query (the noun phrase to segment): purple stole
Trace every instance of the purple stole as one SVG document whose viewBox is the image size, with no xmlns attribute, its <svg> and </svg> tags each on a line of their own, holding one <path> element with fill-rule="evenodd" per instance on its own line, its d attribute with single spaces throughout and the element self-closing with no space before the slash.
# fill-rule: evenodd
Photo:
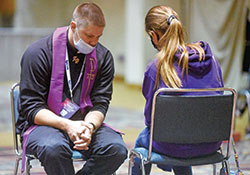
<svg viewBox="0 0 250 175">
<path fill-rule="evenodd" d="M 68 27 L 57 28 L 53 35 L 53 39 L 52 43 L 53 47 L 53 60 L 51 77 L 49 94 L 47 103 L 50 110 L 54 112 L 55 114 L 59 115 L 60 111 L 62 107 L 62 98 L 64 82 L 65 62 L 67 47 L 67 31 Z M 93 107 L 90 97 L 90 93 L 92 89 L 96 75 L 97 71 L 97 66 L 96 47 L 90 54 L 86 55 L 85 69 L 83 77 L 83 82 L 81 91 L 80 102 L 80 108 L 83 115 L 89 108 Z M 24 173 L 25 167 L 25 160 L 26 146 L 28 139 L 29 134 L 38 126 L 33 124 L 23 135 L 23 144 L 22 163 L 21 172 Z"/>
<path fill-rule="evenodd" d="M 61 28 L 57 28 L 53 36 L 53 63 L 57 64 L 53 64 L 51 77 L 50 88 L 48 98 L 48 105 L 51 110 L 58 115 L 59 114 L 61 109 L 62 97 L 64 81 L 65 65 L 67 38 L 67 27 L 63 27 Z M 80 100 L 80 105 L 81 111 L 84 115 L 85 110 L 93 106 L 91 101 L 90 98 L 90 93 L 92 89 L 97 71 L 97 66 L 96 49 L 94 49 L 90 54 L 86 55 L 85 69 L 82 86 Z"/>
</svg>

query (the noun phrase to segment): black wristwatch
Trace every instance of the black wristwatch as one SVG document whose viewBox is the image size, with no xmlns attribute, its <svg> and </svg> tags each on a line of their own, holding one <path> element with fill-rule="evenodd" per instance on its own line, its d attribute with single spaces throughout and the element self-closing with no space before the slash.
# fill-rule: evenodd
<svg viewBox="0 0 250 175">
<path fill-rule="evenodd" d="M 95 133 L 97 128 L 96 129 L 96 125 L 92 122 L 88 122 L 93 126 L 93 133 Z"/>
</svg>

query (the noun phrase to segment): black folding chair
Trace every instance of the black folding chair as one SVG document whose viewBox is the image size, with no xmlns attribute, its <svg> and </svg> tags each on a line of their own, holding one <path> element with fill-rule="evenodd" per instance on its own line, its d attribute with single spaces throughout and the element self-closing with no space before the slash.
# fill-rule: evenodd
<svg viewBox="0 0 250 175">
<path fill-rule="evenodd" d="M 19 116 L 18 108 L 19 94 L 19 83 L 15 83 L 12 87 L 10 92 L 11 102 L 12 121 L 13 131 L 14 145 L 14 149 L 16 156 L 16 160 L 14 172 L 14 175 L 17 175 L 19 164 L 19 162 L 22 158 L 22 149 L 20 148 L 20 144 L 21 145 L 19 141 L 20 137 L 20 133 L 18 129 L 16 128 L 15 123 L 16 123 Z M 32 160 L 37 158 L 33 155 L 31 155 L 26 153 L 26 159 L 25 166 L 26 174 L 29 175 L 32 167 L 30 163 L 31 159 Z M 75 150 L 73 152 L 72 159 L 75 161 L 84 161 L 83 157 L 81 153 Z M 115 175 L 115 173 L 113 174 Z"/>
<path fill-rule="evenodd" d="M 214 168 L 213 173 L 216 174 L 216 168 L 215 164 L 221 162 L 225 165 L 227 173 L 229 174 L 229 166 L 228 162 L 232 141 L 232 135 L 234 123 L 234 118 L 236 99 L 237 95 L 234 89 L 230 88 L 200 89 L 189 89 L 161 88 L 155 92 L 153 99 L 152 107 L 149 149 L 141 147 L 130 150 L 128 174 L 131 174 L 132 167 L 134 162 L 134 158 L 140 158 L 141 161 L 140 166 L 143 175 L 145 174 L 144 164 L 150 163 L 155 164 L 161 164 L 179 166 L 190 166 L 212 164 Z M 190 158 L 176 158 L 160 154 L 152 151 L 152 140 L 153 141 L 181 144 L 194 144 L 214 142 L 227 141 L 226 147 L 226 153 L 224 154 L 219 150 L 209 155 Z M 211 95 L 211 92 L 223 92 L 223 95 Z M 199 93 L 196 96 L 195 93 Z M 191 93 L 192 95 L 187 95 Z"/>
</svg>

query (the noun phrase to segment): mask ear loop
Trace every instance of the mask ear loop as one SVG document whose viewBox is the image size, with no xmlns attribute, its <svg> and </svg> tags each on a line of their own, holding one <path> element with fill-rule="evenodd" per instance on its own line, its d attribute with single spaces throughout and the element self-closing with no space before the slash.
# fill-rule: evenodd
<svg viewBox="0 0 250 175">
<path fill-rule="evenodd" d="M 77 28 L 76 27 L 75 32 L 77 35 L 80 41 L 81 40 L 82 40 L 80 37 L 79 33 Z"/>
</svg>

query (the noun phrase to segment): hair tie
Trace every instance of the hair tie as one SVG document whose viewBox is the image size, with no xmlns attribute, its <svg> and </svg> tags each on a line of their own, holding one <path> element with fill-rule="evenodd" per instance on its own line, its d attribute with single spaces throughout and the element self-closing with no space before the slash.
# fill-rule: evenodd
<svg viewBox="0 0 250 175">
<path fill-rule="evenodd" d="M 177 19 L 176 16 L 172 15 L 170 15 L 167 20 L 168 25 L 170 25 L 173 19 Z"/>
</svg>

